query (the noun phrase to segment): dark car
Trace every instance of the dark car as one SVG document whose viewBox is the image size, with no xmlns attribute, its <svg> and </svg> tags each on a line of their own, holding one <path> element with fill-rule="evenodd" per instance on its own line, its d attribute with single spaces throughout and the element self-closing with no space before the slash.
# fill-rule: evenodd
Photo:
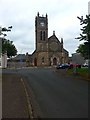
<svg viewBox="0 0 90 120">
<path fill-rule="evenodd" d="M 64 69 L 69 68 L 70 65 L 66 63 L 64 64 L 58 64 L 56 68 L 59 69 Z"/>
</svg>

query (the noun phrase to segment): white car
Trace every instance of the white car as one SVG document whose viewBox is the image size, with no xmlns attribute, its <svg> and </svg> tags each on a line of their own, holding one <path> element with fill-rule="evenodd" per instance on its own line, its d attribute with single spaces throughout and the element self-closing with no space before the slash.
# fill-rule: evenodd
<svg viewBox="0 0 90 120">
<path fill-rule="evenodd" d="M 84 67 L 88 67 L 89 66 L 88 63 L 84 63 L 83 66 Z"/>
</svg>

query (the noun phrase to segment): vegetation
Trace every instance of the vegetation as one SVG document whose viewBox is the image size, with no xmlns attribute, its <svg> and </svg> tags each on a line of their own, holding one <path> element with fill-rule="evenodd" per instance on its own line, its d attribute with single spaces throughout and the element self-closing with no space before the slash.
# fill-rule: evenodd
<svg viewBox="0 0 90 120">
<path fill-rule="evenodd" d="M 89 73 L 88 68 L 76 68 L 76 74 L 80 75 L 82 77 L 87 80 L 89 79 L 88 76 L 88 71 Z M 74 68 L 72 69 L 68 69 L 67 72 L 69 74 L 73 74 L 74 72 Z"/>
<path fill-rule="evenodd" d="M 9 58 L 16 55 L 17 54 L 17 50 L 12 41 L 6 39 L 1 37 L 0 41 L 1 45 L 0 43 L 1 47 L 0 48 L 0 52 L 4 53 L 3 54 L 7 52 L 7 55 Z M 3 27 L 5 28 L 0 27 L 0 35 L 3 35 L 4 37 L 8 35 L 3 33 L 4 32 L 6 32 L 11 31 L 12 27 L 12 26 L 8 27 L 9 28 Z"/>
<path fill-rule="evenodd" d="M 17 54 L 17 50 L 12 41 L 6 39 L 2 39 L 2 53 L 8 52 L 7 53 L 7 55 L 9 58 L 16 55 Z"/>
<path fill-rule="evenodd" d="M 86 46 L 84 42 L 83 44 L 81 44 L 79 45 L 77 50 L 76 51 L 77 53 L 81 53 L 82 56 L 86 59 L 88 59 L 88 48 L 87 50 L 88 46 L 87 44 Z"/>
<path fill-rule="evenodd" d="M 84 20 L 82 15 L 80 19 L 80 17 L 77 18 L 80 20 L 80 25 L 83 25 L 83 27 L 82 27 L 80 36 L 75 39 L 79 39 L 80 41 L 84 40 L 84 44 L 80 44 L 77 50 L 76 51 L 76 52 L 81 53 L 84 58 L 87 59 L 90 51 L 89 52 L 90 47 L 89 49 L 90 45 L 89 47 L 90 41 L 90 15 L 86 15 L 86 17 Z"/>
</svg>

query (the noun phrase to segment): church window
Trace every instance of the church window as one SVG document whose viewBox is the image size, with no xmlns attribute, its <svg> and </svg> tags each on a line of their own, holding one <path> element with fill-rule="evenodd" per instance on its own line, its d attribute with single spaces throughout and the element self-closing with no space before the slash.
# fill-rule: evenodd
<svg viewBox="0 0 90 120">
<path fill-rule="evenodd" d="M 42 31 L 40 31 L 40 40 L 42 40 Z"/>
<path fill-rule="evenodd" d="M 43 39 L 45 42 L 45 31 L 43 31 Z"/>
</svg>

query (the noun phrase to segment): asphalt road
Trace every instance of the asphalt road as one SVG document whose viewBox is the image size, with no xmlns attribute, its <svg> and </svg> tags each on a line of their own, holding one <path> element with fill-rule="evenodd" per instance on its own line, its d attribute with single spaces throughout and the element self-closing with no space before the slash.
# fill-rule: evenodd
<svg viewBox="0 0 90 120">
<path fill-rule="evenodd" d="M 55 72 L 55 69 L 51 68 L 30 68 L 28 69 L 18 69 L 17 71 L 23 76 L 27 78 L 26 80 L 28 84 L 33 91 L 35 98 L 35 99 L 39 105 L 40 109 L 42 112 L 44 118 L 87 118 L 88 116 L 88 82 L 80 78 L 74 77 L 69 76 Z"/>
</svg>

